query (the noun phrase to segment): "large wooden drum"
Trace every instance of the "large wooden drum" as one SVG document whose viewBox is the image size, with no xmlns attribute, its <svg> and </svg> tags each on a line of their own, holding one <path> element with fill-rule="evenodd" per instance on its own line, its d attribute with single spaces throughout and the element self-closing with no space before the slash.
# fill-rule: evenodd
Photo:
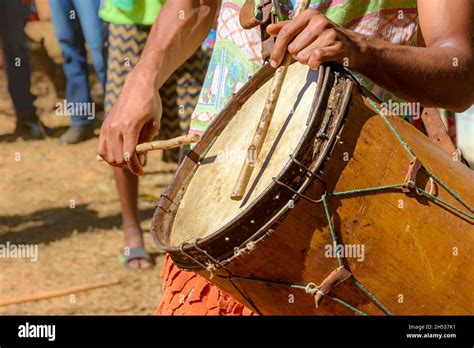
<svg viewBox="0 0 474 348">
<path fill-rule="evenodd" d="M 183 270 L 197 272 L 239 301 L 263 315 L 437 315 L 474 313 L 474 282 L 473 172 L 447 155 L 433 142 L 400 117 L 386 114 L 375 97 L 358 85 L 346 70 L 335 66 L 327 66 L 314 71 L 298 63 L 290 65 L 268 134 L 256 164 L 244 198 L 240 201 L 231 200 L 230 196 L 258 122 L 270 85 L 273 69 L 266 65 L 236 94 L 208 129 L 202 140 L 187 156 L 159 202 L 152 223 L 152 233 L 158 247 L 170 253 L 173 260 Z"/>
</svg>

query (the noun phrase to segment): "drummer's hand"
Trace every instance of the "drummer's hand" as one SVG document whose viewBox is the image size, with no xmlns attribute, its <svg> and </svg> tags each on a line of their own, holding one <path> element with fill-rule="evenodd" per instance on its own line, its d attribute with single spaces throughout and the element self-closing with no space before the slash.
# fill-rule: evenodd
<svg viewBox="0 0 474 348">
<path fill-rule="evenodd" d="M 151 82 L 147 79 L 147 75 L 137 67 L 128 76 L 124 87 L 121 92 L 120 97 L 113 107 L 101 128 L 97 152 L 105 161 L 114 166 L 121 167 L 128 165 L 129 169 L 136 175 L 143 175 L 142 162 L 144 158 L 140 161 L 135 150 L 137 144 L 145 142 L 151 141 L 157 133 L 159 129 L 162 110 L 162 105 L 160 96 L 158 92 Z"/>
<path fill-rule="evenodd" d="M 328 61 L 342 63 L 345 57 L 351 60 L 355 46 L 350 37 L 352 33 L 338 26 L 314 9 L 307 9 L 291 20 L 279 22 L 268 26 L 267 31 L 271 36 L 277 36 L 275 44 L 271 54 L 270 64 L 275 68 L 280 65 L 287 50 L 292 55 L 294 59 L 314 69 L 318 68 L 321 63 Z"/>
</svg>

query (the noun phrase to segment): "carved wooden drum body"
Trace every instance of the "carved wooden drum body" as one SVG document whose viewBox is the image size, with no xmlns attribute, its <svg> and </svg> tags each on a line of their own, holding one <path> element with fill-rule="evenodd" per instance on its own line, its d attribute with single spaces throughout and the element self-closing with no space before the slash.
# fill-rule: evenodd
<svg viewBox="0 0 474 348">
<path fill-rule="evenodd" d="M 244 198 L 240 201 L 231 200 L 230 196 L 258 122 L 270 85 L 273 69 L 265 65 L 231 100 L 208 129 L 202 140 L 187 156 L 159 202 L 152 223 L 152 234 L 158 247 L 170 253 L 173 260 L 182 269 L 198 273 L 242 303 L 263 315 L 421 315 L 472 314 L 474 310 L 473 272 L 474 234 L 472 205 L 474 201 L 474 173 L 462 164 L 454 161 L 432 142 L 400 117 L 386 115 L 374 97 L 360 87 L 345 70 L 329 66 L 313 71 L 295 62 L 289 68 L 265 143 L 257 161 Z"/>
</svg>

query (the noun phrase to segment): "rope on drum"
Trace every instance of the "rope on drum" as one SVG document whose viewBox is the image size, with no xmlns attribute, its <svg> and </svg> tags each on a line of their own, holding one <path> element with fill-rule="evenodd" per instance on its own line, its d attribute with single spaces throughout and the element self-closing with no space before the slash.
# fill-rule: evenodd
<svg viewBox="0 0 474 348">
<path fill-rule="evenodd" d="M 349 190 L 329 193 L 326 190 L 319 199 L 312 199 L 275 178 L 272 179 L 278 184 L 286 188 L 298 196 L 313 203 L 322 203 L 325 215 L 331 235 L 331 238 L 334 246 L 338 245 L 336 232 L 333 225 L 328 205 L 328 198 L 331 196 L 346 196 L 364 193 L 397 189 L 401 189 L 406 193 L 414 189 L 418 195 L 423 195 L 433 200 L 435 203 L 443 205 L 460 214 L 470 219 L 474 219 L 473 208 L 466 202 L 452 189 L 428 169 L 423 166 L 422 167 L 429 178 L 431 183 L 435 181 L 442 187 L 455 199 L 470 211 L 468 212 L 464 211 L 428 192 L 422 188 L 417 186 L 415 182 L 411 182 L 412 186 L 407 190 L 407 182 L 402 183 Z M 321 291 L 318 286 L 313 283 L 309 283 L 305 285 L 290 283 L 280 282 L 267 279 L 240 276 L 232 274 L 223 264 L 197 245 L 198 240 L 194 240 L 194 245 L 197 250 L 208 258 L 206 265 L 187 253 L 181 248 L 181 252 L 200 266 L 209 271 L 211 279 L 214 276 L 227 279 L 245 300 L 250 304 L 254 311 L 261 315 L 262 314 L 250 296 L 237 286 L 233 279 L 252 281 L 302 290 L 311 295 L 319 294 L 325 296 L 360 315 L 367 316 L 368 314 L 357 308 L 340 298 Z M 396 138 L 410 156 L 413 161 L 417 160 L 415 155 L 409 146 L 403 139 L 396 129 L 376 103 L 367 96 L 367 100 L 382 118 Z M 355 285 L 361 291 L 378 307 L 387 315 L 393 315 L 386 306 L 351 274 Z M 290 156 L 293 161 L 306 170 L 311 177 L 320 181 L 324 184 L 320 178 L 308 168 L 291 156 Z M 337 252 L 337 259 L 340 267 L 344 267 L 341 255 Z M 215 269 L 223 269 L 227 275 L 214 274 Z"/>
</svg>

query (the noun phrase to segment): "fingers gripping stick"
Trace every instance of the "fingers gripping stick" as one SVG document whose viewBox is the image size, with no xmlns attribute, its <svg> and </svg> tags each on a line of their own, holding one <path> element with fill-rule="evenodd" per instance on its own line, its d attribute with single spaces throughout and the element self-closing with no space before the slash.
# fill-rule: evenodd
<svg viewBox="0 0 474 348">
<path fill-rule="evenodd" d="M 150 142 L 139 144 L 136 147 L 136 153 L 145 153 L 149 151 L 156 150 L 166 150 L 186 145 L 193 143 L 196 143 L 200 141 L 200 136 L 197 134 L 189 134 L 166 140 L 162 140 Z M 100 155 L 96 156 L 97 161 L 104 161 Z"/>
<path fill-rule="evenodd" d="M 281 90 L 286 74 L 289 65 L 291 61 L 291 56 L 287 51 L 283 60 L 281 66 L 276 69 L 272 82 L 271 88 L 266 100 L 262 114 L 252 141 L 249 147 L 248 147 L 246 159 L 243 165 L 238 178 L 231 195 L 231 199 L 236 200 L 241 200 L 244 194 L 254 168 L 255 164 L 268 132 L 270 124 Z M 294 16 L 298 15 L 304 10 L 308 8 L 310 0 L 300 0 Z"/>
</svg>

